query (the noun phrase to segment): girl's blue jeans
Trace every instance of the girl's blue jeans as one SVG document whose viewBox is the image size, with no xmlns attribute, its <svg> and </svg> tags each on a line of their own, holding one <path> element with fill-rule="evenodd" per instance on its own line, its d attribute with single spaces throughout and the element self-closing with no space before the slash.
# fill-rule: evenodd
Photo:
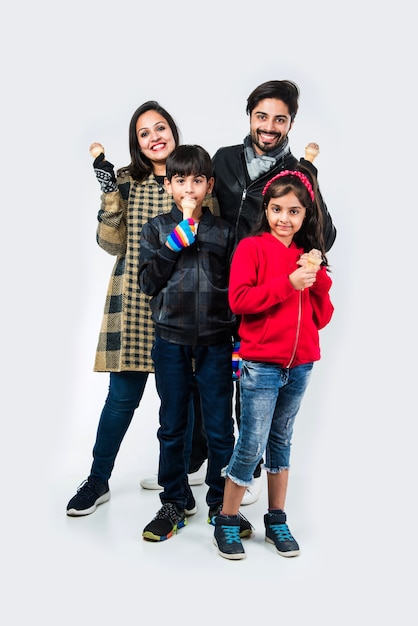
<svg viewBox="0 0 418 626">
<path fill-rule="evenodd" d="M 254 470 L 265 451 L 265 462 L 264 467 L 268 472 L 277 473 L 289 468 L 291 443 L 295 418 L 297 414 L 312 371 L 313 363 L 304 364 L 290 369 L 285 369 L 275 364 L 243 360 L 240 382 L 241 420 L 238 440 L 231 458 L 224 474 L 237 484 L 243 486 L 252 485 Z"/>
</svg>

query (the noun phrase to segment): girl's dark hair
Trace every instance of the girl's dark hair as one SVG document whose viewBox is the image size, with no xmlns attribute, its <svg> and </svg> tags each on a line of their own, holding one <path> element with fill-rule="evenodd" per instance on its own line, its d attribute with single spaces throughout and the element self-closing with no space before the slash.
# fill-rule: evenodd
<svg viewBox="0 0 418 626">
<path fill-rule="evenodd" d="M 132 178 L 140 182 L 149 177 L 153 170 L 151 162 L 148 158 L 143 155 L 139 148 L 136 130 L 136 126 L 138 118 L 147 111 L 156 111 L 168 124 L 172 132 L 176 147 L 180 142 L 180 133 L 174 120 L 170 114 L 155 100 L 150 100 L 139 106 L 132 116 L 129 127 L 129 147 L 131 158 L 131 162 L 128 166 L 121 168 L 118 172 L 126 172 L 130 174 Z"/>
<path fill-rule="evenodd" d="M 270 184 L 263 197 L 262 206 L 258 219 L 250 235 L 255 236 L 259 235 L 265 232 L 270 232 L 270 227 L 267 219 L 266 212 L 267 207 L 271 199 L 279 198 L 291 192 L 295 194 L 299 201 L 306 210 L 306 215 L 301 228 L 294 236 L 293 240 L 297 246 L 303 248 L 304 252 L 308 252 L 313 248 L 320 249 L 325 265 L 328 265 L 326 254 L 323 231 L 323 215 L 319 200 L 319 194 L 317 182 L 315 178 L 308 169 L 299 164 L 295 169 L 304 174 L 311 183 L 314 196 L 313 201 L 306 186 L 297 176 L 289 174 L 279 177 Z"/>
<path fill-rule="evenodd" d="M 288 107 L 292 122 L 293 122 L 298 110 L 299 88 L 293 81 L 285 80 L 272 80 L 264 83 L 255 88 L 249 96 L 247 102 L 246 113 L 251 114 L 253 110 L 258 104 L 262 100 L 269 98 L 273 98 L 283 101 Z"/>
<path fill-rule="evenodd" d="M 170 181 L 174 175 L 184 176 L 195 175 L 193 176 L 204 175 L 208 181 L 213 175 L 213 171 L 211 158 L 209 154 L 204 148 L 199 145 L 181 145 L 176 147 L 172 153 L 168 157 L 166 163 L 166 178 Z"/>
</svg>

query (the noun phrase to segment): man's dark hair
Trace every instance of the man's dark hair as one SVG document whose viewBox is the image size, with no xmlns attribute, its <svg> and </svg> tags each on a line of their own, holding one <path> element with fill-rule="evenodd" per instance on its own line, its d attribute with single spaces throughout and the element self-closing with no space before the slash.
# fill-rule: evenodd
<svg viewBox="0 0 418 626">
<path fill-rule="evenodd" d="M 252 112 L 259 102 L 267 98 L 271 98 L 278 99 L 284 102 L 288 107 L 292 123 L 298 110 L 298 101 L 300 93 L 298 86 L 294 82 L 286 80 L 267 81 L 255 88 L 248 98 L 247 101 L 246 113 L 251 115 Z"/>
</svg>

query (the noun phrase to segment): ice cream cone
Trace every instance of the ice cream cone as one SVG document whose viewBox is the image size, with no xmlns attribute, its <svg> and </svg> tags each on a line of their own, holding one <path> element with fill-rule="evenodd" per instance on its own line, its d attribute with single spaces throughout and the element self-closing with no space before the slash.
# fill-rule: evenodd
<svg viewBox="0 0 418 626">
<path fill-rule="evenodd" d="M 93 143 L 92 143 L 89 149 L 91 155 L 95 160 L 100 154 L 104 153 L 104 147 L 99 143 L 95 142 Z"/>
<path fill-rule="evenodd" d="M 322 256 L 320 251 L 316 249 L 312 249 L 308 254 L 307 263 L 307 267 L 310 268 L 317 268 L 322 262 Z"/>
<path fill-rule="evenodd" d="M 181 204 L 183 211 L 188 210 L 192 211 L 196 208 L 196 204 L 195 200 L 188 198 L 186 198 L 182 200 Z"/>
<path fill-rule="evenodd" d="M 305 160 L 309 161 L 309 162 L 313 163 L 314 160 L 319 153 L 320 152 L 318 144 L 311 142 L 305 148 Z"/>
</svg>

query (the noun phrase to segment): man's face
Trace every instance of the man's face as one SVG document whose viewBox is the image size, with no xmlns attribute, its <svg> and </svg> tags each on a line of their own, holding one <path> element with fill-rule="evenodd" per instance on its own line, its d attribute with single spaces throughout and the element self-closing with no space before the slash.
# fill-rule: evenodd
<svg viewBox="0 0 418 626">
<path fill-rule="evenodd" d="M 281 100 L 273 98 L 266 98 L 258 103 L 251 113 L 250 120 L 250 134 L 254 150 L 257 155 L 265 154 L 277 149 L 284 141 L 293 124 L 289 112 L 287 105 Z"/>
</svg>

